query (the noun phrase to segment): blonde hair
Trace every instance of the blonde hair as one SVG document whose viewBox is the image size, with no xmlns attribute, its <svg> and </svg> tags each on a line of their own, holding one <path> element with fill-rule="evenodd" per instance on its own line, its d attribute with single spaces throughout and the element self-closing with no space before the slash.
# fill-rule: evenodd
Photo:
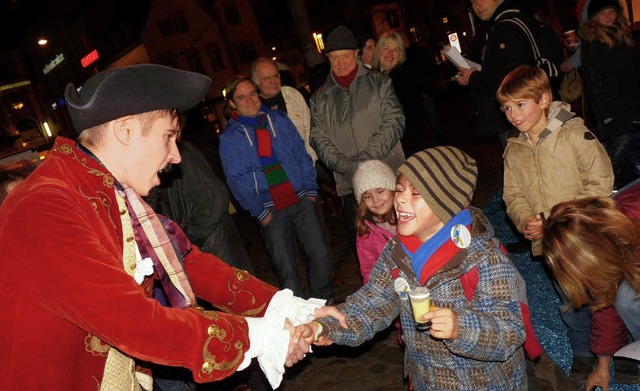
<svg viewBox="0 0 640 391">
<path fill-rule="evenodd" d="M 155 121 L 168 115 L 172 120 L 179 119 L 179 129 L 182 129 L 182 119 L 176 109 L 161 109 L 148 112 L 132 115 L 141 123 L 142 133 L 144 136 L 148 135 Z M 83 130 L 77 138 L 77 141 L 88 147 L 100 147 L 104 141 L 106 131 L 110 121 L 99 125 Z M 178 136 L 180 136 L 180 132 L 179 130 Z"/>
<path fill-rule="evenodd" d="M 520 99 L 531 99 L 539 104 L 544 92 L 549 95 L 550 103 L 553 99 L 550 81 L 543 70 L 535 66 L 530 66 L 524 65 L 516 68 L 507 74 L 503 80 L 496 93 L 496 99 L 501 105 L 508 101 L 514 101 Z"/>
<path fill-rule="evenodd" d="M 613 26 L 604 26 L 599 23 L 597 19 L 598 14 L 608 8 L 602 9 L 595 15 L 580 26 L 580 35 L 584 38 L 591 41 L 598 41 L 604 43 L 610 48 L 618 44 L 621 44 L 632 47 L 634 44 L 629 25 L 629 23 L 625 15 L 621 13 L 619 7 L 614 7 L 617 14 L 617 18 Z"/>
<path fill-rule="evenodd" d="M 406 46 L 405 40 L 401 34 L 397 32 L 386 32 L 381 35 L 376 45 L 375 51 L 372 63 L 372 67 L 375 69 L 380 69 L 380 61 L 379 59 L 381 55 L 382 49 L 386 46 L 388 41 L 392 41 L 398 46 L 399 50 L 399 55 L 398 62 L 394 66 L 394 68 L 400 65 L 406 61 Z M 391 69 L 383 71 L 385 73 L 391 70 Z"/>
<path fill-rule="evenodd" d="M 594 311 L 613 305 L 620 284 L 625 279 L 640 296 L 640 266 L 638 259 L 640 248 L 640 223 L 625 216 L 616 206 L 613 200 L 605 197 L 593 197 L 557 204 L 545 222 L 543 238 L 543 252 L 546 262 L 571 303 L 577 309 L 586 304 Z"/>
</svg>

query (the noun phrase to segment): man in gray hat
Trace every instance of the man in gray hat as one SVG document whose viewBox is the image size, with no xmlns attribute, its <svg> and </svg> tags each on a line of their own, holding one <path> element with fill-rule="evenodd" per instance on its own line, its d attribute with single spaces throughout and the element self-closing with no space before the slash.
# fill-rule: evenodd
<svg viewBox="0 0 640 391">
<path fill-rule="evenodd" d="M 296 298 L 252 277 L 247 272 L 229 267 L 213 255 L 203 253 L 191 245 L 176 223 L 155 214 L 141 198 L 160 183 L 157 173 L 181 160 L 176 144 L 181 128 L 178 114 L 198 105 L 212 82 L 207 76 L 157 65 L 145 64 L 104 71 L 88 79 L 79 92 L 71 83 L 65 93 L 68 110 L 78 136 L 78 142 L 59 137 L 40 167 L 10 194 L 0 208 L 0 268 L 0 297 L 5 298 L 0 314 L 0 363 L 0 389 L 151 390 L 154 384 L 146 363 L 188 368 L 197 383 L 216 381 L 246 367 L 255 356 L 274 388 L 279 384 L 285 365 L 292 365 L 308 351 L 307 343 L 296 343 L 297 337 L 286 318 L 295 324 L 303 321 L 295 312 L 305 315 L 330 311 L 318 309 L 320 304 Z M 196 296 L 225 311 L 205 311 L 196 305 Z M 45 364 L 34 367 L 34 361 Z"/>
<path fill-rule="evenodd" d="M 342 199 L 345 221 L 351 242 L 355 244 L 355 208 L 356 204 L 351 184 L 351 178 L 359 161 L 373 159 L 382 160 L 394 170 L 406 160 L 399 142 L 404 131 L 405 117 L 389 78 L 381 73 L 371 71 L 357 62 L 358 50 L 358 43 L 353 33 L 346 26 L 339 26 L 328 35 L 325 50 L 331 66 L 331 71 L 326 80 L 325 85 L 316 92 L 311 99 L 312 124 L 311 129 L 311 145 L 316 151 L 319 158 L 329 169 L 333 170 L 338 194 Z"/>
</svg>

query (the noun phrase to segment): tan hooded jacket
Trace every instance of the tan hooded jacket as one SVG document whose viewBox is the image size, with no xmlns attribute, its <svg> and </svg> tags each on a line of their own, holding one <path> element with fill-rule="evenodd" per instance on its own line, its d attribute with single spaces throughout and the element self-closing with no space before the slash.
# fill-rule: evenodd
<svg viewBox="0 0 640 391">
<path fill-rule="evenodd" d="M 609 196 L 613 189 L 614 176 L 610 160 L 603 146 L 587 128 L 581 118 L 575 117 L 568 111 L 570 107 L 566 102 L 552 102 L 547 127 L 540 135 L 536 146 L 531 143 L 526 133 L 521 133 L 514 137 L 508 137 L 504 156 L 504 184 L 503 199 L 507 208 L 507 213 L 518 230 L 522 231 L 526 222 L 541 212 L 548 216 L 552 207 L 561 202 L 594 196 Z M 541 240 L 533 241 L 532 248 L 533 255 L 542 255 Z"/>
</svg>

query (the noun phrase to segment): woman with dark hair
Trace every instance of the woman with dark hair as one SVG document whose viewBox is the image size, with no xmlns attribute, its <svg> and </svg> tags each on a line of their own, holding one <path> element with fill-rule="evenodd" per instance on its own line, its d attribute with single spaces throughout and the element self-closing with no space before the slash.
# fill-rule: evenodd
<svg viewBox="0 0 640 391">
<path fill-rule="evenodd" d="M 546 261 L 562 290 L 574 308 L 589 306 L 591 313 L 590 350 L 599 357 L 594 370 L 587 379 L 586 389 L 590 390 L 597 385 L 607 391 L 610 379 L 609 368 L 613 354 L 628 342 L 629 334 L 634 341 L 640 340 L 640 221 L 633 219 L 640 214 L 640 182 L 613 199 L 602 197 L 587 198 L 561 203 L 554 207 L 545 223 L 543 239 L 543 250 Z M 615 382 L 631 384 L 640 383 L 640 375 L 637 362 L 615 359 Z"/>
</svg>

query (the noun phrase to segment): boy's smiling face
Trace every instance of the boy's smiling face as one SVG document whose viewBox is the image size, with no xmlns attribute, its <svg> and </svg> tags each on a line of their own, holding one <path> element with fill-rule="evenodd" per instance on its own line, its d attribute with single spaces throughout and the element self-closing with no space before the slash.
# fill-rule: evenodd
<svg viewBox="0 0 640 391">
<path fill-rule="evenodd" d="M 504 101 L 501 107 L 506 116 L 508 121 L 522 133 L 529 132 L 538 136 L 546 127 L 548 121 L 546 111 L 549 107 L 549 97 L 547 93 L 543 93 L 538 103 L 533 99 L 527 98 Z"/>
<path fill-rule="evenodd" d="M 397 229 L 399 234 L 405 236 L 415 236 L 423 242 L 425 242 L 441 229 L 445 224 L 438 218 L 412 184 L 405 176 L 400 175 L 396 183 L 396 189 L 394 199 L 394 204 L 397 216 Z"/>
</svg>

